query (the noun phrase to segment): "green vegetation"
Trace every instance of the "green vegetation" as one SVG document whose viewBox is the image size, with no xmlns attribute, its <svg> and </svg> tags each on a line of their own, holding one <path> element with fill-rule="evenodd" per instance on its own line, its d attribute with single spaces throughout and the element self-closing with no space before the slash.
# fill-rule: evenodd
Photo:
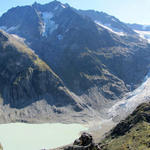
<svg viewBox="0 0 150 150">
<path fill-rule="evenodd" d="M 103 140 L 101 144 L 100 144 L 103 150 L 150 150 L 150 103 L 148 104 L 145 103 L 145 104 L 140 105 L 132 114 L 123 121 L 118 124 L 111 132 L 109 136 L 108 136 Z"/>
<path fill-rule="evenodd" d="M 30 100 L 36 99 L 36 100 L 41 96 L 45 95 L 48 93 L 54 94 L 57 90 L 60 91 L 58 88 L 58 84 L 62 85 L 61 81 L 57 75 L 53 72 L 47 64 L 40 59 L 39 58 L 34 52 L 23 43 L 17 40 L 17 39 L 10 35 L 2 31 L 0 31 L 0 96 L 0 103 L 2 102 L 5 104 L 10 104 L 10 106 L 19 108 L 24 106 L 30 104 Z"/>
<path fill-rule="evenodd" d="M 104 145 L 105 145 L 103 149 L 106 150 L 150 150 L 150 123 L 148 123 L 144 121 L 142 122 L 141 122 L 137 124 L 130 130 L 126 133 L 125 134 L 125 135 L 114 138 L 110 137 L 104 141 Z"/>
</svg>

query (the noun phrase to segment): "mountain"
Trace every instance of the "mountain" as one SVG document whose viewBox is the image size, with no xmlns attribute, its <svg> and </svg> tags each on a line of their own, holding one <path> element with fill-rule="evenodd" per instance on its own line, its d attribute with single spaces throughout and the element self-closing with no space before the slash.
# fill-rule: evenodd
<svg viewBox="0 0 150 150">
<path fill-rule="evenodd" d="M 150 131 L 150 103 L 143 103 L 135 109 L 133 113 L 127 117 L 127 118 L 116 125 L 110 132 L 105 135 L 104 139 L 101 140 L 98 144 L 94 143 L 92 135 L 91 135 L 87 133 L 82 133 L 82 134 L 79 139 L 75 140 L 73 144 L 73 145 L 62 147 L 54 150 L 76 150 L 81 149 L 98 150 L 127 150 L 131 149 L 136 150 L 134 149 L 141 150 L 149 150 L 150 146 L 149 140 L 150 142 L 150 135 L 149 137 Z"/>
<path fill-rule="evenodd" d="M 44 62 L 29 48 L 19 39 L 0 30 L 0 87 L 1 117 L 9 118 L 15 121 L 16 118 L 13 118 L 13 113 L 12 111 L 16 114 L 18 109 L 18 114 L 20 113 L 22 119 L 25 120 L 25 116 L 32 112 L 27 112 L 23 109 L 25 109 L 33 104 L 42 100 L 43 100 L 44 104 L 39 106 L 32 115 L 37 114 L 41 111 L 46 107 L 51 106 L 45 110 L 45 116 L 53 112 L 57 112 L 61 113 L 61 108 L 65 107 L 73 111 L 80 111 L 83 109 L 79 102 L 64 85 L 60 78 L 54 73 L 48 65 Z M 41 121 L 43 114 L 41 112 Z M 3 109 L 8 106 L 9 108 Z M 8 109 L 7 113 L 5 111 Z M 7 115 L 8 112 L 8 117 Z"/>
<path fill-rule="evenodd" d="M 108 14 L 104 12 L 102 12 L 91 10 L 80 10 L 78 11 L 80 15 L 81 13 L 82 15 L 90 17 L 93 21 L 99 24 L 105 28 L 114 31 L 112 32 L 116 32 L 116 33 L 124 35 L 125 34 L 135 35 L 136 33 L 129 27 L 124 23 L 120 21 L 120 20 L 115 17 Z"/>
<path fill-rule="evenodd" d="M 134 30 L 146 31 L 150 31 L 150 25 L 146 25 L 136 24 L 128 24 L 126 25 Z"/>
<path fill-rule="evenodd" d="M 150 131 L 150 103 L 144 103 L 137 107 L 137 109 L 130 115 L 124 120 L 119 123 L 110 133 L 104 140 L 100 145 L 102 146 L 102 149 L 113 150 L 122 150 L 122 149 L 126 150 L 130 149 L 147 150 L 150 148 L 150 142 L 149 144 L 150 139 L 150 135 L 149 137 Z"/>
<path fill-rule="evenodd" d="M 146 25 L 134 24 L 127 24 L 127 26 L 131 28 L 137 33 L 138 33 L 141 38 L 148 40 L 149 43 L 150 41 L 150 25 Z"/>
<path fill-rule="evenodd" d="M 136 88 L 140 84 L 150 68 L 150 46 L 148 42 L 142 39 L 130 28 L 124 23 L 113 17 L 103 13 L 91 11 L 83 11 L 74 9 L 67 4 L 63 4 L 57 1 L 53 1 L 53 2 L 43 5 L 36 3 L 30 6 L 15 7 L 9 10 L 0 17 L 0 28 L 24 41 L 38 56 L 43 61 L 50 67 L 66 89 L 70 92 L 70 96 L 74 96 L 70 103 L 76 102 L 77 110 L 91 109 L 99 112 L 116 100 L 122 98 L 127 92 Z M 60 103 L 65 107 L 65 100 Z M 111 27 L 106 26 L 107 22 L 111 24 Z M 96 18 L 90 16 L 96 13 Z M 119 32 L 113 29 L 114 28 L 118 28 Z M 95 19 L 99 21 L 95 23 Z M 43 85 L 44 81 L 41 81 Z"/>
</svg>

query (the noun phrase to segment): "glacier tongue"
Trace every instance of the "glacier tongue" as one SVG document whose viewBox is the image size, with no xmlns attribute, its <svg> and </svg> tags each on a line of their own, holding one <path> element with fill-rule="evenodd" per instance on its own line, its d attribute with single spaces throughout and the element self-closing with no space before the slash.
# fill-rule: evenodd
<svg viewBox="0 0 150 150">
<path fill-rule="evenodd" d="M 44 23 L 43 27 L 42 36 L 43 36 L 47 37 L 49 33 L 50 34 L 59 27 L 57 26 L 59 25 L 55 24 L 55 23 L 52 19 L 54 15 L 53 14 L 52 12 L 42 12 L 42 16 Z"/>
<path fill-rule="evenodd" d="M 128 115 L 133 112 L 136 107 L 142 103 L 147 102 L 149 102 L 150 100 L 150 71 L 145 78 L 143 82 L 140 87 L 139 87 L 133 91 L 128 93 L 123 99 L 112 106 L 108 111 L 108 116 L 111 118 L 117 117 L 122 118 L 126 117 Z"/>
</svg>

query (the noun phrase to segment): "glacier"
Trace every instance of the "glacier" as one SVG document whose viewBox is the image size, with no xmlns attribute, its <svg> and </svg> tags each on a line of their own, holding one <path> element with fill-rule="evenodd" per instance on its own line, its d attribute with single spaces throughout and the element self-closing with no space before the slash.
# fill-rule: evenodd
<svg viewBox="0 0 150 150">
<path fill-rule="evenodd" d="M 146 102 L 150 102 L 150 72 L 149 72 L 144 79 L 143 82 L 138 88 L 131 92 L 127 93 L 125 97 L 120 101 L 119 101 L 111 107 L 108 111 L 108 116 L 111 118 L 120 117 L 118 118 L 123 118 L 130 114 L 134 111 L 136 107 L 140 105 L 142 103 Z"/>
</svg>

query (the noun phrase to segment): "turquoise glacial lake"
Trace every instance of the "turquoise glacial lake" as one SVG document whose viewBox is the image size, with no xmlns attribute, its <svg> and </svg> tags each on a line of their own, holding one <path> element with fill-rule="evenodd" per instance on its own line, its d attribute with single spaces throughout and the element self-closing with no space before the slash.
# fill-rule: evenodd
<svg viewBox="0 0 150 150">
<path fill-rule="evenodd" d="M 59 123 L 45 124 L 36 124 L 16 123 L 11 123 L 9 124 L 1 124 L 0 127 L 0 142 L 5 150 L 39 150 L 55 148 L 68 144 L 72 143 L 75 139 L 79 137 L 81 131 L 84 131 L 88 129 L 84 126 L 79 124 L 63 124 Z"/>
</svg>

